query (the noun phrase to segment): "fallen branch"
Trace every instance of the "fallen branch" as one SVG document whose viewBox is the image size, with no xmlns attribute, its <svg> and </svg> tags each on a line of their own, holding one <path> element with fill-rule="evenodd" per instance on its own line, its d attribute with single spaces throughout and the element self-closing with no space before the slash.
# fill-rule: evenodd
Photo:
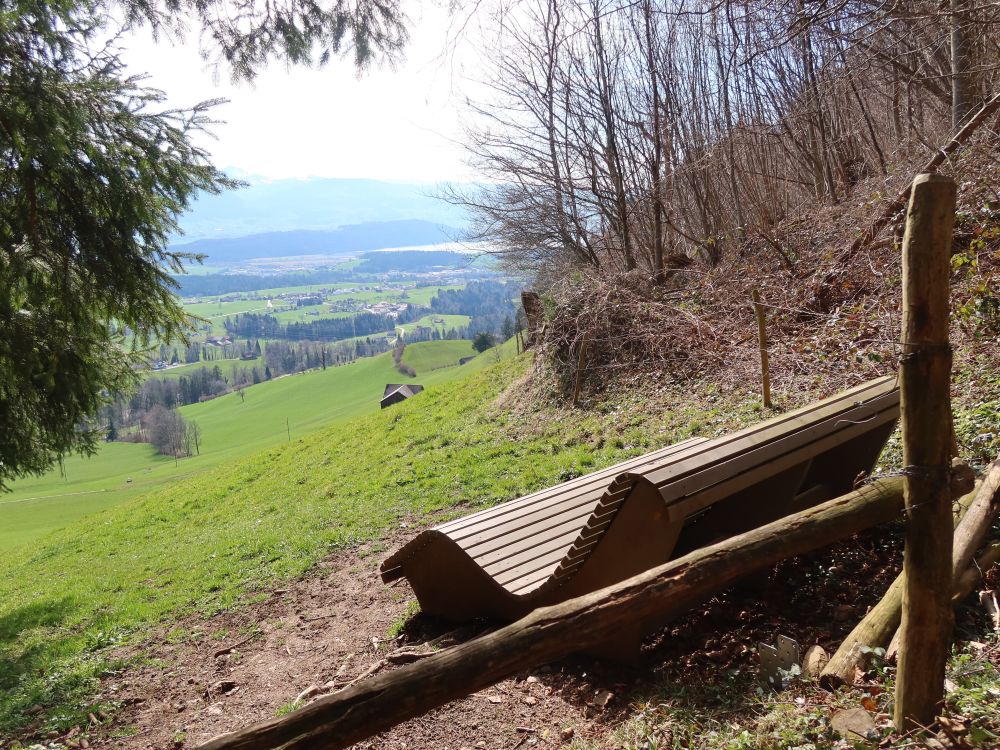
<svg viewBox="0 0 1000 750">
<path fill-rule="evenodd" d="M 1000 512 L 1000 458 L 989 465 L 975 499 L 956 530 L 954 538 L 954 549 L 952 575 L 955 582 L 970 565 L 977 550 L 983 543 L 992 523 Z"/>
<path fill-rule="evenodd" d="M 866 662 L 871 649 L 886 648 L 889 655 L 900 624 L 902 609 L 903 573 L 900 573 L 882 598 L 866 615 L 843 641 L 821 673 L 820 684 L 829 689 L 853 684 L 856 671 Z M 989 527 L 988 516 L 991 507 L 995 515 L 997 489 L 1000 482 L 1000 462 L 992 462 L 983 481 L 976 490 L 960 499 L 954 541 L 953 570 L 964 572 Z"/>
<path fill-rule="evenodd" d="M 955 533 L 952 572 L 953 592 L 958 589 L 961 579 L 973 562 L 974 555 L 983 542 L 993 522 L 1000 514 L 1000 458 L 991 463 L 977 494 L 976 500 L 970 508 Z M 900 634 L 898 628 L 890 642 L 886 652 L 886 659 L 895 659 L 898 655 Z"/>
<path fill-rule="evenodd" d="M 400 665 L 409 664 L 431 656 L 439 652 L 431 650 L 429 651 L 400 651 L 387 655 L 385 661 L 394 665 Z"/>
<path fill-rule="evenodd" d="M 984 574 L 995 565 L 1000 564 L 1000 543 L 995 543 L 986 549 L 984 553 L 971 565 L 966 570 L 959 578 L 953 594 L 953 603 L 958 604 L 971 594 L 974 589 L 982 582 Z"/>
<path fill-rule="evenodd" d="M 946 159 L 966 142 L 971 136 L 989 117 L 1000 109 L 1000 93 L 984 104 L 984 105 L 960 130 L 945 146 L 937 151 L 932 159 L 924 165 L 920 172 L 934 172 L 944 163 Z M 838 258 L 838 265 L 845 263 L 861 249 L 871 243 L 880 232 L 893 221 L 898 214 L 905 209 L 909 201 L 912 188 L 912 181 L 885 208 L 862 235 Z"/>
<path fill-rule="evenodd" d="M 217 658 L 230 653 L 241 646 L 246 644 L 255 639 L 260 633 L 254 633 L 249 636 L 231 645 L 218 650 L 213 653 L 213 658 Z"/>
<path fill-rule="evenodd" d="M 281 746 L 289 750 L 344 748 L 439 706 L 482 689 L 524 670 L 614 641 L 625 628 L 676 616 L 747 574 L 770 566 L 781 560 L 819 548 L 872 526 L 898 518 L 902 504 L 902 478 L 880 480 L 842 497 L 699 550 L 610 587 L 537 611 L 499 630 L 318 700 L 296 712 L 208 741 L 200 750 L 262 750 Z"/>
</svg>

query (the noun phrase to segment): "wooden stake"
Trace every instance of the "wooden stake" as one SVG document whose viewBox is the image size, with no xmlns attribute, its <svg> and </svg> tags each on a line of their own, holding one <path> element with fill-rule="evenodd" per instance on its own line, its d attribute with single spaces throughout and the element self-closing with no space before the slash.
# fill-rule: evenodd
<svg viewBox="0 0 1000 750">
<path fill-rule="evenodd" d="M 920 174 L 913 181 L 903 246 L 903 332 L 900 371 L 901 409 L 906 515 L 902 624 L 894 719 L 898 731 L 932 725 L 942 699 L 946 663 L 953 625 L 952 592 L 952 534 L 950 484 L 952 426 L 949 390 L 952 357 L 948 342 L 950 254 L 953 237 L 956 185 L 950 178 L 936 174 Z"/>
<path fill-rule="evenodd" d="M 482 689 L 519 672 L 614 641 L 630 629 L 650 620 L 662 621 L 678 615 L 746 574 L 898 517 L 902 498 L 902 481 L 895 478 L 876 481 L 852 493 L 696 551 L 617 584 L 553 606 L 542 608 L 507 626 L 463 644 L 442 651 L 393 672 L 383 674 L 316 701 L 292 713 L 208 741 L 198 750 L 262 750 L 281 747 L 285 750 L 339 750 L 373 736 L 405 720 Z"/>
<path fill-rule="evenodd" d="M 582 382 L 582 376 L 585 363 L 587 344 L 586 334 L 584 334 L 580 347 L 578 355 L 578 360 L 576 372 L 574 392 L 572 402 L 575 407 L 578 403 Z"/>
<path fill-rule="evenodd" d="M 765 313 L 758 290 L 754 289 L 752 293 L 752 297 L 757 323 L 759 347 L 761 363 L 763 408 L 771 408 L 770 379 Z"/>
</svg>

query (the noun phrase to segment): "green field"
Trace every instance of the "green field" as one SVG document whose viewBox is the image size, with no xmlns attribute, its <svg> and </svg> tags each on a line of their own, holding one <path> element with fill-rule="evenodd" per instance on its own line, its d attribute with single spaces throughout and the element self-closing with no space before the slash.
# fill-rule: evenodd
<svg viewBox="0 0 1000 750">
<path fill-rule="evenodd" d="M 441 341 L 422 342 L 406 345 L 403 356 L 403 362 L 413 368 L 417 375 L 418 380 L 426 373 L 442 368 L 456 365 L 459 359 L 477 354 L 469 340 L 445 340 Z"/>
<path fill-rule="evenodd" d="M 496 408 L 496 398 L 528 368 L 529 358 L 497 362 L 490 350 L 469 365 L 437 371 L 419 380 L 431 387 L 413 399 L 380 412 L 374 402 L 385 379 L 399 380 L 386 356 L 344 367 L 357 367 L 354 384 L 332 371 L 293 376 L 248 390 L 245 405 L 232 395 L 188 410 L 205 428 L 206 452 L 199 461 L 216 464 L 181 481 L 165 484 L 0 555 L 0 737 L 27 723 L 41 705 L 42 730 L 85 724 L 87 711 L 114 706 L 92 698 L 100 673 L 127 666 L 110 662 L 110 645 L 143 637 L 149 628 L 188 612 L 209 613 L 236 606 L 277 581 L 297 576 L 335 548 L 377 538 L 404 519 L 422 524 L 421 515 L 463 503 L 463 510 L 487 506 L 690 435 L 694 421 L 709 430 L 749 421 L 753 411 L 728 408 L 708 425 L 703 405 L 647 415 L 595 410 L 543 416 L 534 411 L 518 415 Z M 294 409 L 292 442 L 286 443 L 283 418 Z M 350 403 L 330 396 L 330 391 L 356 389 Z M 332 425 L 305 436 L 306 429 L 324 420 Z M 342 421 L 365 409 L 374 413 Z"/>
<path fill-rule="evenodd" d="M 238 369 L 251 369 L 255 366 L 262 369 L 265 365 L 261 357 L 253 360 L 228 359 L 212 360 L 204 360 L 199 362 L 167 368 L 167 369 L 149 372 L 149 377 L 155 377 L 165 379 L 178 378 L 184 375 L 190 376 L 194 371 L 203 368 L 211 369 L 218 366 L 225 377 L 231 377 L 234 371 Z"/>
<path fill-rule="evenodd" d="M 429 306 L 432 298 L 441 290 L 456 290 L 464 287 L 455 284 L 450 286 L 439 286 L 421 287 L 413 289 L 407 291 L 405 301 L 415 304 L 425 305 Z"/>
<path fill-rule="evenodd" d="M 448 330 L 462 328 L 468 325 L 471 318 L 465 315 L 454 315 L 430 314 L 415 321 L 397 326 L 397 330 L 402 329 L 407 332 L 411 331 L 419 326 L 434 328 L 443 334 Z M 435 319 L 445 321 L 442 323 L 434 323 Z"/>
<path fill-rule="evenodd" d="M 260 299 L 243 299 L 227 302 L 222 302 L 217 300 L 205 301 L 195 304 L 185 304 L 184 309 L 189 315 L 210 319 L 224 319 L 224 317 L 246 312 L 263 312 L 266 308 L 266 300 Z"/>
<path fill-rule="evenodd" d="M 290 323 L 308 323 L 323 319 L 344 318 L 352 317 L 358 313 L 354 312 L 330 312 L 326 306 L 315 306 L 288 310 L 283 310 L 271 313 L 281 324 L 286 325 Z M 315 315 L 308 315 L 306 311 L 319 313 Z"/>
<path fill-rule="evenodd" d="M 328 296 L 327 301 L 352 301 L 361 306 L 380 301 L 407 302 L 428 307 L 431 299 L 441 290 L 461 289 L 461 286 L 450 285 L 404 288 L 368 283 L 329 283 L 276 288 L 249 292 L 201 297 L 197 303 L 185 304 L 184 309 L 189 314 L 206 320 L 212 327 L 211 335 L 222 335 L 225 331 L 223 324 L 226 317 L 242 313 L 272 314 L 284 324 L 295 322 L 308 322 L 322 319 L 349 316 L 351 312 L 330 312 L 325 305 L 300 308 L 294 307 L 294 302 L 278 299 L 279 294 L 298 294 L 326 289 L 347 289 L 358 290 L 345 294 Z M 268 297 L 272 299 L 274 309 L 268 310 L 266 306 Z M 240 297 L 234 301 L 222 302 L 222 297 Z M 307 311 L 318 312 L 320 315 L 306 315 Z M 382 287 L 382 291 L 375 291 L 374 287 Z"/>
<path fill-rule="evenodd" d="M 411 378 L 397 372 L 388 353 L 340 366 L 282 377 L 244 389 L 245 400 L 235 393 L 179 409 L 185 419 L 196 421 L 202 431 L 201 454 L 176 461 L 160 456 L 147 444 L 106 443 L 95 457 L 70 456 L 64 462 L 65 477 L 58 471 L 12 483 L 12 492 L 0 497 L 0 549 L 6 549 L 98 510 L 115 505 L 163 484 L 221 464 L 227 464 L 254 451 L 293 440 L 319 428 L 376 410 L 386 382 L 419 382 L 426 386 L 445 383 L 486 367 L 494 361 L 489 353 L 462 367 L 445 367 Z M 419 356 L 429 362 L 458 361 L 452 354 L 461 342 L 441 341 L 417 344 Z"/>
</svg>

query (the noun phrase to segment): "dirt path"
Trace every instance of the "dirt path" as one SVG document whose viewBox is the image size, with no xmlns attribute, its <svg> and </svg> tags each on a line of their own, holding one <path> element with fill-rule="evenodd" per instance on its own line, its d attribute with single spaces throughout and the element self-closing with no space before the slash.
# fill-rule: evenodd
<svg viewBox="0 0 1000 750">
<path fill-rule="evenodd" d="M 899 568 L 896 546 L 875 530 L 812 556 L 789 560 L 737 590 L 715 597 L 647 642 L 641 667 L 631 670 L 580 658 L 524 674 L 399 726 L 355 747 L 377 749 L 502 750 L 569 747 L 591 750 L 621 747 L 613 732 L 646 705 L 657 704 L 660 686 L 711 686 L 741 674 L 752 679 L 749 687 L 720 690 L 721 699 L 745 701 L 756 682 L 756 643 L 788 633 L 805 646 L 818 642 L 830 649 L 882 593 Z M 381 542 L 338 552 L 319 564 L 309 576 L 274 591 L 259 603 L 207 619 L 188 618 L 150 640 L 140 651 L 149 664 L 104 680 L 102 696 L 122 702 L 127 707 L 108 723 L 90 730 L 89 746 L 138 750 L 193 747 L 212 737 L 286 712 L 303 691 L 330 692 L 362 675 L 403 643 L 421 643 L 449 632 L 450 626 L 417 614 L 397 639 L 388 634 L 404 620 L 414 596 L 404 581 L 388 587 L 378 578 L 377 567 L 386 552 L 412 536 L 412 530 L 401 530 Z M 472 637 L 488 626 L 483 624 L 451 632 L 459 640 Z"/>
<path fill-rule="evenodd" d="M 153 663 L 104 682 L 104 695 L 129 705 L 105 732 L 105 739 L 91 742 L 91 746 L 139 749 L 192 747 L 214 736 L 272 717 L 289 707 L 301 692 L 312 686 L 325 693 L 361 675 L 406 639 L 422 640 L 446 632 L 444 625 L 416 616 L 408 629 L 425 632 L 389 639 L 389 629 L 407 615 L 407 605 L 415 598 L 404 581 L 390 588 L 381 583 L 376 570 L 382 557 L 367 546 L 337 553 L 319 565 L 313 575 L 272 593 L 267 600 L 234 613 L 180 623 L 146 645 L 143 651 Z M 571 738 L 597 741 L 623 716 L 625 706 L 602 690 L 621 696 L 624 686 L 607 672 L 594 681 L 579 664 L 556 669 L 545 668 L 502 683 L 403 725 L 357 748 L 461 748 L 493 750 L 518 747 L 549 748 L 564 746 Z M 460 638 L 475 635 L 475 628 L 455 632 Z M 115 738 L 109 735 L 125 731 L 135 735 Z"/>
</svg>

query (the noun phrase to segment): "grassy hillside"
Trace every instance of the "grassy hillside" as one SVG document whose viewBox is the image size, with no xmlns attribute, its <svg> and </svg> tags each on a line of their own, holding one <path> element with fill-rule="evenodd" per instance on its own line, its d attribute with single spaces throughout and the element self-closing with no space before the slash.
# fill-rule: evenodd
<svg viewBox="0 0 1000 750">
<path fill-rule="evenodd" d="M 447 340 L 443 341 L 420 342 L 407 345 L 404 351 L 403 362 L 413 368 L 419 378 L 425 374 L 437 369 L 456 365 L 461 358 L 476 355 L 470 340 Z"/>
<path fill-rule="evenodd" d="M 176 461 L 158 455 L 149 445 L 116 443 L 104 445 L 95 457 L 70 456 L 65 462 L 63 471 L 55 470 L 41 477 L 23 479 L 12 484 L 13 492 L 0 496 L 0 551 L 102 509 L 107 508 L 154 488 L 205 469 L 229 463 L 249 453 L 302 436 L 321 427 L 377 410 L 385 383 L 419 380 L 424 386 L 444 383 L 491 364 L 494 360 L 490 355 L 461 367 L 443 367 L 426 373 L 418 369 L 416 379 L 398 373 L 388 353 L 341 366 L 282 377 L 244 389 L 244 399 L 235 393 L 179 409 L 186 419 L 196 421 L 202 430 L 201 454 Z M 438 341 L 421 344 L 422 356 L 428 361 L 457 365 L 456 344 L 472 349 L 468 342 Z"/>
<path fill-rule="evenodd" d="M 231 377 L 234 371 L 239 369 L 248 370 L 257 367 L 263 371 L 265 364 L 262 357 L 252 360 L 229 359 L 211 360 L 204 360 L 199 362 L 181 365 L 162 370 L 149 372 L 149 377 L 155 377 L 163 379 L 176 379 L 182 376 L 190 376 L 194 372 L 203 368 L 211 369 L 218 366 L 225 377 Z"/>
<path fill-rule="evenodd" d="M 0 736 L 26 724 L 31 706 L 45 707 L 43 726 L 71 726 L 81 718 L 100 672 L 109 669 L 106 646 L 139 636 L 152 625 L 191 611 L 210 612 L 239 605 L 264 587 L 302 573 L 334 548 L 376 538 L 399 521 L 461 504 L 467 509 L 489 505 L 597 468 L 701 431 L 709 434 L 752 419 L 752 410 L 727 408 L 716 413 L 674 402 L 672 412 L 620 403 L 602 410 L 515 414 L 499 406 L 498 396 L 527 369 L 524 358 L 495 364 L 470 378 L 437 388 L 427 377 L 428 390 L 394 408 L 344 422 L 239 459 L 232 449 L 218 449 L 223 463 L 94 515 L 0 557 Z M 231 439 L 270 441 L 284 413 L 261 397 L 248 396 L 246 404 L 202 404 L 197 415 L 210 435 L 231 431 Z M 336 417 L 334 408 L 317 409 L 316 401 L 332 382 L 330 372 L 311 385 L 307 375 L 285 379 L 306 410 Z M 248 426 L 227 425 L 227 416 L 241 411 L 256 414 L 262 424 L 255 437 Z M 470 372 L 491 363 L 482 357 L 460 369 Z"/>
<path fill-rule="evenodd" d="M 451 315 L 433 313 L 422 317 L 415 321 L 397 326 L 397 331 L 401 329 L 405 332 L 409 332 L 419 326 L 436 329 L 443 334 L 449 329 L 465 327 L 469 324 L 471 317 L 464 315 Z M 443 321 L 439 323 L 434 321 Z"/>
</svg>

